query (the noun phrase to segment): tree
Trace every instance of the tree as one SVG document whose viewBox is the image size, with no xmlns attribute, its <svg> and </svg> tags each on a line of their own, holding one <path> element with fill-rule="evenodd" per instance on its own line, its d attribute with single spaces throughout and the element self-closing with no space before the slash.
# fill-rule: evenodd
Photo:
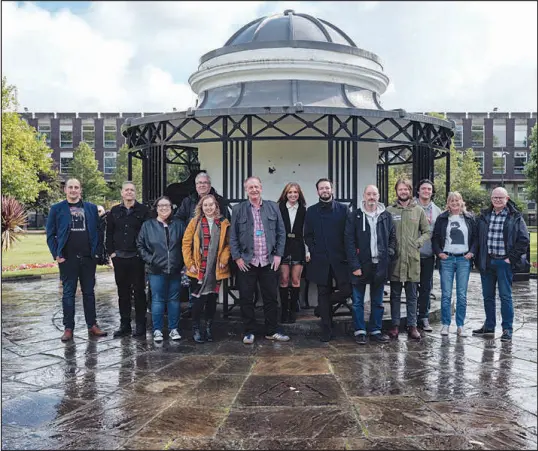
<svg viewBox="0 0 538 451">
<path fill-rule="evenodd" d="M 531 133 L 530 140 L 530 145 L 531 151 L 528 162 L 526 164 L 524 172 L 527 178 L 525 186 L 527 191 L 527 198 L 534 201 L 538 200 L 538 190 L 537 186 L 538 182 L 538 152 L 537 148 L 538 142 L 538 123 L 533 128 Z"/>
<path fill-rule="evenodd" d="M 79 180 L 82 187 L 82 196 L 84 200 L 96 203 L 103 203 L 108 189 L 106 182 L 102 173 L 98 169 L 98 164 L 94 152 L 87 143 L 81 142 L 78 147 L 74 149 L 72 161 L 69 168 L 69 176 Z"/>
<path fill-rule="evenodd" d="M 18 105 L 15 86 L 8 84 L 6 78 L 2 77 L 2 191 L 4 195 L 11 196 L 25 204 L 36 200 L 40 192 L 50 190 L 46 183 L 39 180 L 39 174 L 53 174 L 52 167 L 53 161 L 50 157 L 52 151 L 46 144 L 44 137 L 39 137 L 35 129 L 22 119 L 16 111 Z"/>
<path fill-rule="evenodd" d="M 108 197 L 110 200 L 121 201 L 121 195 L 120 195 L 122 184 L 126 181 L 128 181 L 128 153 L 130 149 L 126 143 L 119 150 L 116 162 L 116 170 L 109 188 L 110 190 Z M 132 181 L 135 185 L 138 199 L 140 201 L 142 193 L 142 161 L 136 157 L 132 159 L 133 164 Z"/>
<path fill-rule="evenodd" d="M 58 172 L 54 170 L 50 172 L 41 172 L 37 175 L 40 183 L 45 183 L 48 189 L 39 191 L 38 195 L 35 201 L 26 203 L 25 205 L 28 210 L 34 210 L 43 214 L 47 214 L 52 204 L 61 201 L 65 196 L 60 183 Z"/>
<path fill-rule="evenodd" d="M 405 178 L 412 180 L 412 166 L 409 164 L 401 164 L 403 165 L 389 166 L 388 187 L 388 205 L 391 205 L 395 203 L 397 198 L 395 189 L 395 185 L 398 179 Z"/>
</svg>

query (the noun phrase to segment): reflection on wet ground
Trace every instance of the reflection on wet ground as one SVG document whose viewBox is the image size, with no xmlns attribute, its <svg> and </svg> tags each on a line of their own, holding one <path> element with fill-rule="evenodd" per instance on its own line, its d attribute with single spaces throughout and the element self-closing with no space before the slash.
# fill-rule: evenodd
<svg viewBox="0 0 538 451">
<path fill-rule="evenodd" d="M 340 335 L 328 344 L 318 342 L 316 321 L 310 334 L 306 326 L 291 332 L 290 343 L 271 343 L 260 336 L 253 346 L 242 345 L 238 317 L 229 321 L 217 320 L 214 342 L 196 346 L 190 337 L 188 320 L 181 321 L 185 339 L 156 345 L 149 336 L 145 339 L 121 338 L 89 339 L 85 333 L 81 302 L 77 297 L 75 340 L 67 345 L 60 342 L 62 315 L 58 279 L 3 284 L 2 299 L 2 449 L 537 449 L 537 342 L 536 281 L 514 284 L 515 318 L 513 343 L 500 343 L 500 328 L 493 340 L 474 337 L 439 336 L 440 324 L 420 342 L 408 341 L 405 336 L 385 345 L 356 345 L 350 336 Z M 99 325 L 111 333 L 119 324 L 113 274 L 98 274 L 97 292 Z M 471 274 L 467 326 L 469 332 L 483 321 L 479 276 Z"/>
</svg>

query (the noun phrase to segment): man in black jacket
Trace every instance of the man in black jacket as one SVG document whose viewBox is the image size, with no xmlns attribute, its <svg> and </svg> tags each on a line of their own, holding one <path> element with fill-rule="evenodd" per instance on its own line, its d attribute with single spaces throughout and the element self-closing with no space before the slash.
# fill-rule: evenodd
<svg viewBox="0 0 538 451">
<path fill-rule="evenodd" d="M 396 253 L 396 232 L 392 217 L 386 210 L 384 205 L 378 202 L 380 193 L 375 185 L 368 185 L 363 192 L 363 200 L 361 208 L 349 213 L 347 218 L 344 237 L 347 257 L 349 263 L 353 288 L 353 317 L 355 328 L 355 339 L 358 344 L 366 344 L 367 340 L 364 316 L 364 301 L 366 285 L 370 285 L 371 309 L 369 322 L 370 336 L 373 341 L 384 343 L 389 341 L 389 337 L 381 332 L 382 326 L 384 285 L 390 276 L 391 263 Z"/>
<path fill-rule="evenodd" d="M 134 291 L 136 328 L 132 336 L 146 336 L 146 306 L 144 262 L 139 257 L 136 245 L 136 241 L 143 222 L 150 216 L 148 207 L 136 202 L 136 188 L 132 182 L 128 181 L 122 184 L 121 196 L 123 200 L 121 204 L 112 207 L 107 217 L 106 240 L 107 253 L 112 258 L 119 298 L 120 328 L 113 333 L 115 338 L 131 334 L 131 295 Z"/>
<path fill-rule="evenodd" d="M 500 341 L 511 341 L 512 337 L 514 312 L 512 298 L 512 286 L 513 272 L 528 270 L 529 263 L 526 256 L 530 240 L 528 231 L 522 215 L 510 199 L 505 188 L 499 187 L 493 190 L 491 196 L 492 205 L 482 212 L 477 221 L 478 251 L 475 261 L 481 275 L 482 287 L 486 319 L 482 327 L 473 331 L 473 335 L 493 336 L 495 332 L 496 320 L 495 292 L 498 285 L 501 307 L 502 325 L 503 333 Z"/>
</svg>

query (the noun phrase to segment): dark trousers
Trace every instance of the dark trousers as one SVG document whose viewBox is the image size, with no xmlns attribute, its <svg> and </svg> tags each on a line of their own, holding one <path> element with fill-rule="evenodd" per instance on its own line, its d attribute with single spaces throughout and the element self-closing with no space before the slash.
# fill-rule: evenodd
<svg viewBox="0 0 538 451">
<path fill-rule="evenodd" d="M 237 281 L 240 299 L 241 313 L 243 320 L 245 335 L 254 334 L 256 330 L 254 295 L 258 282 L 260 286 L 263 303 L 266 335 L 272 335 L 277 332 L 278 323 L 277 318 L 278 303 L 277 296 L 277 292 L 279 272 L 272 269 L 270 264 L 262 267 L 255 267 L 251 265 L 249 270 L 245 272 L 241 271 L 237 272 Z"/>
<path fill-rule="evenodd" d="M 218 293 L 211 293 L 209 294 L 200 296 L 200 297 L 190 295 L 190 300 L 192 300 L 192 321 L 193 325 L 199 324 L 203 310 L 205 314 L 204 317 L 206 321 L 213 320 L 216 310 L 218 295 Z M 191 284 L 189 287 L 189 293 L 196 292 L 198 283 L 198 280 L 193 278 L 189 278 Z"/>
<path fill-rule="evenodd" d="M 131 319 L 131 297 L 134 292 L 135 315 L 136 323 L 140 325 L 145 324 L 146 318 L 146 303 L 144 262 L 139 257 L 125 258 L 115 257 L 113 260 L 115 279 L 117 285 L 119 309 L 122 326 L 130 327 Z"/>
<path fill-rule="evenodd" d="M 62 302 L 63 310 L 63 322 L 64 328 L 73 330 L 75 325 L 74 319 L 75 311 L 75 297 L 78 280 L 80 283 L 83 300 L 83 306 L 86 324 L 89 329 L 96 324 L 96 313 L 94 287 L 95 285 L 96 260 L 90 257 L 71 257 L 58 265 L 59 267 L 60 278 L 63 288 Z"/>
<path fill-rule="evenodd" d="M 401 298 L 402 288 L 405 288 L 407 317 L 407 327 L 416 327 L 417 323 L 417 283 L 408 281 L 402 282 L 390 281 L 390 294 L 391 316 L 392 326 L 400 326 L 400 320 Z"/>
<path fill-rule="evenodd" d="M 418 303 L 418 319 L 429 319 L 430 303 L 430 298 L 433 282 L 433 276 L 435 261 L 435 256 L 423 258 L 420 259 L 420 281 L 417 287 Z"/>
<path fill-rule="evenodd" d="M 318 293 L 318 307 L 321 319 L 322 333 L 327 334 L 331 334 L 332 324 L 332 305 L 339 302 L 344 302 L 352 293 L 352 288 L 351 283 L 337 284 L 338 292 L 333 292 L 333 286 L 332 282 L 335 277 L 332 268 L 330 268 L 327 283 L 326 285 L 317 285 Z"/>
</svg>

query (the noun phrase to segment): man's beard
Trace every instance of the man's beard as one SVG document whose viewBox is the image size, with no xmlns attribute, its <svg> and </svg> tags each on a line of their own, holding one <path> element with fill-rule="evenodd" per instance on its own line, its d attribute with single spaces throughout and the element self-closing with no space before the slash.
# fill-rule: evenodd
<svg viewBox="0 0 538 451">
<path fill-rule="evenodd" d="M 398 195 L 398 200 L 401 202 L 405 202 L 409 200 L 410 198 L 411 197 L 407 196 L 404 198 L 403 198 L 399 196 Z"/>
<path fill-rule="evenodd" d="M 320 200 L 326 202 L 330 201 L 332 198 L 332 194 L 323 194 L 319 196 L 319 198 Z"/>
</svg>

